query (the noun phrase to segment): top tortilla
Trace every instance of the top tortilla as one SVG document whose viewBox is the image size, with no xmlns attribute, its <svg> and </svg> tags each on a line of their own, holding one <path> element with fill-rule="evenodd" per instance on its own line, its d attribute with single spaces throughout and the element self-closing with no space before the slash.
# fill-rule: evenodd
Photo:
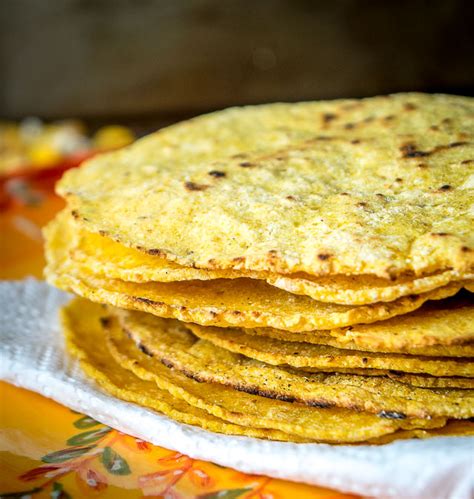
<svg viewBox="0 0 474 499">
<path fill-rule="evenodd" d="M 450 269 L 469 273 L 474 267 L 474 246 L 472 196 L 474 181 L 474 99 L 447 95 L 398 94 L 367 99 L 268 105 L 230 109 L 204 116 L 166 128 L 123 150 L 95 157 L 78 169 L 70 170 L 59 183 L 58 192 L 66 198 L 76 217 L 87 230 L 103 234 L 125 245 L 163 256 L 182 265 L 221 269 L 240 269 L 281 273 L 302 272 L 312 275 L 335 274 L 369 274 L 387 278 L 411 273 L 419 275 Z"/>
</svg>

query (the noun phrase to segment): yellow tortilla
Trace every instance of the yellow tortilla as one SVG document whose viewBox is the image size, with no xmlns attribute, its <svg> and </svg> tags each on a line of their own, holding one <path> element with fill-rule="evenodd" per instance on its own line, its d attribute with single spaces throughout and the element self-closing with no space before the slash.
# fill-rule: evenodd
<svg viewBox="0 0 474 499">
<path fill-rule="evenodd" d="M 201 281 L 191 281 L 171 283 L 132 283 L 116 280 L 95 278 L 87 276 L 78 277 L 70 273 L 54 273 L 49 271 L 46 275 L 49 282 L 64 290 L 73 292 L 90 300 L 123 308 L 142 311 L 162 317 L 173 318 L 186 322 L 223 327 L 242 327 L 246 328 L 269 327 L 295 332 L 330 329 L 362 323 L 370 323 L 387 319 L 417 309 L 427 300 L 437 300 L 454 294 L 459 290 L 460 284 L 454 283 L 415 297 L 403 297 L 393 302 L 355 307 L 317 302 L 307 297 L 292 295 L 257 281 L 251 287 L 244 279 L 216 280 L 211 287 Z"/>
<path fill-rule="evenodd" d="M 438 377 L 421 374 L 415 374 L 390 371 L 386 374 L 394 380 L 414 386 L 425 388 L 447 388 L 474 389 L 474 379 L 470 378 L 456 377 Z"/>
<path fill-rule="evenodd" d="M 374 444 L 385 444 L 390 443 L 396 440 L 417 438 L 422 439 L 440 436 L 474 436 L 474 422 L 461 420 L 462 421 L 454 420 L 450 420 L 444 427 L 437 429 L 431 429 L 425 430 L 421 429 L 407 430 L 402 430 L 395 433 L 373 439 L 368 442 Z"/>
<path fill-rule="evenodd" d="M 287 341 L 298 342 L 302 342 L 319 345 L 326 345 L 340 348 L 385 353 L 405 353 L 415 355 L 442 357 L 474 357 L 474 343 L 447 346 L 441 345 L 418 347 L 413 347 L 409 345 L 400 348 L 396 345 L 388 344 L 374 345 L 363 340 L 357 342 L 341 340 L 325 331 L 314 331 L 306 333 L 290 333 L 285 331 L 267 328 L 261 328 L 257 329 L 246 329 L 247 334 L 255 335 Z"/>
<path fill-rule="evenodd" d="M 390 420 L 339 409 L 316 409 L 246 394 L 221 385 L 197 383 L 165 367 L 137 349 L 133 343 L 123 335 L 113 318 L 108 317 L 105 310 L 98 305 L 77 298 L 63 309 L 63 318 L 68 344 L 73 354 L 79 357 L 86 372 L 114 395 L 163 412 L 177 420 L 204 427 L 211 430 L 229 434 L 241 434 L 288 441 L 309 441 L 313 435 L 319 441 L 342 442 L 355 442 L 395 432 L 400 429 L 426 428 L 436 428 L 445 424 L 443 417 L 432 420 Z M 267 422 L 274 426 L 295 430 L 295 434 L 262 428 Z M 232 420 L 237 420 L 240 424 L 231 424 L 212 415 L 216 412 Z M 105 335 L 110 352 L 106 348 Z"/>
<path fill-rule="evenodd" d="M 468 390 L 419 388 L 382 377 L 362 376 L 339 374 L 307 374 L 261 363 L 215 346 L 206 341 L 197 339 L 183 324 L 177 321 L 157 318 L 149 314 L 115 309 L 113 313 L 118 316 L 124 331 L 159 361 L 198 381 L 220 383 L 244 391 L 282 400 L 295 401 L 314 406 L 333 407 L 343 407 L 380 414 L 408 417 L 426 418 L 439 416 L 460 419 L 474 416 L 474 390 Z"/>
<path fill-rule="evenodd" d="M 461 275 L 454 271 L 447 271 L 432 275 L 418 277 L 408 276 L 394 280 L 378 278 L 373 276 L 347 276 L 341 275 L 312 277 L 303 273 L 291 275 L 281 275 L 264 272 L 255 272 L 232 270 L 210 270 L 181 266 L 162 257 L 149 255 L 138 250 L 124 246 L 107 237 L 85 231 L 76 223 L 66 208 L 56 218 L 52 223 L 57 226 L 56 230 L 69 236 L 66 243 L 69 248 L 69 256 L 76 266 L 80 268 L 81 272 L 97 276 L 136 282 L 166 282 L 194 280 L 232 279 L 244 277 L 263 280 L 272 285 L 295 294 L 307 295 L 318 301 L 351 305 L 362 305 L 382 301 L 392 301 L 402 296 L 427 292 L 456 280 L 473 279 L 473 275 Z"/>
<path fill-rule="evenodd" d="M 182 399 L 175 397 L 167 391 L 159 388 L 156 383 L 141 379 L 115 362 L 104 343 L 104 334 L 100 320 L 104 318 L 104 310 L 95 304 L 86 305 L 76 300 L 62 310 L 62 321 L 68 349 L 71 354 L 79 359 L 84 372 L 107 392 L 116 397 L 162 413 L 181 423 L 195 425 L 214 432 L 285 441 L 304 441 L 295 435 L 290 435 L 276 430 L 261 428 L 254 428 L 230 423 L 212 415 L 204 410 L 189 404 Z M 84 311 L 88 315 L 81 315 Z"/>
<path fill-rule="evenodd" d="M 58 185 L 58 193 L 65 197 L 81 224 L 90 232 L 102 233 L 126 246 L 137 248 L 189 267 L 267 271 L 279 274 L 304 272 L 310 275 L 365 274 L 384 278 L 410 274 L 425 275 L 450 269 L 462 273 L 474 271 L 474 235 L 472 229 L 472 160 L 474 152 L 474 99 L 467 97 L 419 94 L 399 94 L 368 99 L 264 105 L 229 109 L 177 124 L 159 131 L 122 150 L 94 157 L 77 169 L 68 170 Z"/>
<path fill-rule="evenodd" d="M 462 287 L 462 283 L 452 283 L 424 294 L 402 297 L 392 302 L 361 306 L 350 306 L 318 302 L 306 296 L 294 295 L 257 280 L 241 279 L 218 279 L 211 281 L 184 281 L 164 283 L 137 283 L 98 277 L 81 272 L 69 258 L 67 244 L 67 233 L 61 232 L 55 224 L 48 226 L 45 231 L 47 238 L 45 249 L 48 262 L 45 272 L 48 281 L 62 289 L 73 292 L 90 300 L 119 307 L 145 311 L 159 316 L 174 318 L 187 322 L 224 327 L 270 327 L 296 332 L 341 327 L 359 323 L 371 323 L 415 310 L 428 300 L 437 300 L 453 295 Z"/>
<path fill-rule="evenodd" d="M 368 325 L 360 324 L 328 331 L 316 331 L 295 334 L 270 328 L 246 329 L 247 334 L 263 336 L 285 341 L 300 342 L 332 346 L 338 348 L 377 352 L 384 352 L 405 353 L 424 356 L 455 357 L 474 357 L 474 304 L 472 296 L 466 292 L 461 292 L 455 296 L 441 301 L 428 302 L 415 311 L 386 320 Z"/>
<path fill-rule="evenodd" d="M 418 374 L 406 373 L 399 371 L 380 369 L 346 368 L 331 368 L 321 369 L 309 367 L 303 368 L 290 368 L 303 374 L 308 373 L 332 373 L 336 372 L 342 374 L 350 374 L 366 376 L 383 376 L 388 377 L 398 382 L 422 388 L 445 388 L 468 389 L 474 389 L 474 378 L 456 377 L 458 376 L 445 377 L 433 376 L 425 374 Z"/>
<path fill-rule="evenodd" d="M 389 302 L 404 296 L 427 292 L 443 286 L 453 281 L 474 279 L 472 274 L 461 275 L 455 271 L 446 271 L 439 273 L 416 278 L 411 277 L 403 277 L 393 280 L 364 275 L 356 276 L 344 276 L 340 275 L 315 277 L 301 275 L 294 277 L 298 274 L 286 276 L 273 274 L 265 279 L 268 283 L 294 294 L 306 295 L 318 301 L 351 305 L 361 305 L 379 302 Z"/>
<path fill-rule="evenodd" d="M 474 377 L 474 360 L 469 358 L 424 357 L 403 354 L 366 352 L 362 351 L 340 349 L 329 346 L 290 342 L 253 335 L 246 334 L 245 329 L 206 327 L 188 324 L 189 330 L 198 337 L 208 341 L 217 346 L 272 365 L 287 365 L 298 368 L 314 367 L 322 370 L 355 369 L 378 369 L 402 371 L 402 372 L 428 374 L 434 376 L 449 376 Z"/>
</svg>

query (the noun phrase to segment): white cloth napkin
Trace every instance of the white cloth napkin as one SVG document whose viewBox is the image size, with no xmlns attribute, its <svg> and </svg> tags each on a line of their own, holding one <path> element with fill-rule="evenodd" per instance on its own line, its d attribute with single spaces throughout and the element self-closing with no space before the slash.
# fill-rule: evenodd
<svg viewBox="0 0 474 499">
<path fill-rule="evenodd" d="M 382 446 L 333 446 L 325 444 L 297 444 L 274 442 L 244 437 L 224 436 L 179 423 L 152 411 L 111 397 L 85 378 L 76 362 L 66 354 L 58 321 L 58 308 L 71 298 L 43 282 L 30 279 L 23 281 L 0 281 L 0 379 L 45 395 L 74 410 L 83 412 L 105 424 L 154 444 L 184 453 L 194 458 L 210 461 L 245 472 L 310 483 L 368 496 L 383 498 L 442 498 L 469 499 L 474 496 L 474 439 L 467 437 L 449 437 L 397 442 Z"/>
</svg>

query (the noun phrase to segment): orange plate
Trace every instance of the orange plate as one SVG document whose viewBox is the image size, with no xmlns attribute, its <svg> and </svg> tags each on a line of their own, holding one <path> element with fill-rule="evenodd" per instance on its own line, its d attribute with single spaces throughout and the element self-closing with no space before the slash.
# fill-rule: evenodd
<svg viewBox="0 0 474 499">
<path fill-rule="evenodd" d="M 242 473 L 210 463 L 194 460 L 182 454 L 155 446 L 107 427 L 84 415 L 76 413 L 40 395 L 0 382 L 0 497 L 51 497 L 60 499 L 92 497 L 109 497 L 115 499 L 146 496 L 172 498 L 270 499 L 289 498 L 348 498 L 352 496 L 321 488 Z M 44 264 L 41 228 L 64 203 L 53 194 L 52 185 L 65 168 L 59 166 L 56 170 L 13 178 L 0 178 L 0 232 L 2 242 L 0 246 L 0 279 L 20 279 L 29 275 L 41 277 Z"/>
</svg>

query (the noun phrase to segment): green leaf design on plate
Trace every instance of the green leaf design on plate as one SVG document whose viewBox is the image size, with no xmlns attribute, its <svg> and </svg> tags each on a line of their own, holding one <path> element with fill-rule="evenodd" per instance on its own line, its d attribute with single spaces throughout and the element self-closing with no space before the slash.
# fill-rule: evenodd
<svg viewBox="0 0 474 499">
<path fill-rule="evenodd" d="M 73 424 L 76 428 L 81 429 L 91 428 L 92 427 L 101 424 L 101 423 L 92 418 L 88 416 L 84 416 L 74 422 Z"/>
<path fill-rule="evenodd" d="M 91 446 L 64 449 L 57 451 L 51 453 L 46 455 L 41 458 L 42 462 L 49 463 L 59 463 L 67 461 L 78 457 L 86 453 L 95 448 L 95 444 Z"/>
<path fill-rule="evenodd" d="M 129 466 L 126 460 L 122 457 L 110 447 L 105 447 L 102 454 L 101 460 L 104 466 L 109 473 L 117 475 L 127 475 L 131 473 Z"/>
<path fill-rule="evenodd" d="M 199 499 L 234 499 L 239 497 L 243 495 L 252 490 L 252 488 L 240 488 L 238 489 L 230 489 L 222 490 L 205 494 L 198 496 Z"/>
<path fill-rule="evenodd" d="M 71 499 L 71 498 L 70 494 L 65 491 L 62 484 L 58 482 L 54 482 L 53 484 L 53 488 L 50 495 L 51 499 Z"/>
<path fill-rule="evenodd" d="M 102 428 L 81 433 L 74 436 L 68 439 L 66 443 L 72 446 L 82 445 L 86 445 L 97 441 L 101 439 L 105 435 L 109 433 L 111 429 L 107 427 Z"/>
</svg>

